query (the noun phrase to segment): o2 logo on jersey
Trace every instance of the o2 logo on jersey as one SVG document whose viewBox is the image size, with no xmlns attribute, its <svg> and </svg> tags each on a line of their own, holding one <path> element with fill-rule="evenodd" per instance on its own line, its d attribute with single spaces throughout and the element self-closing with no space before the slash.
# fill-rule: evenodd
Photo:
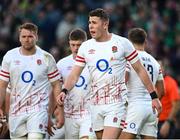
<svg viewBox="0 0 180 140">
<path fill-rule="evenodd" d="M 74 85 L 77 87 L 82 87 L 85 83 L 85 78 L 82 76 L 80 76 L 78 82 Z M 85 91 L 87 88 L 87 83 L 84 88 Z"/>
<path fill-rule="evenodd" d="M 107 73 L 112 74 L 112 69 L 113 68 L 109 67 L 109 65 L 108 61 L 104 59 L 101 59 L 97 61 L 96 66 L 98 70 L 102 72 L 106 72 L 108 69 L 109 72 Z M 102 66 L 103 64 L 103 68 Z"/>
<path fill-rule="evenodd" d="M 135 123 L 131 123 L 130 126 L 131 129 L 133 129 L 137 126 L 136 125 Z"/>
<path fill-rule="evenodd" d="M 21 76 L 22 81 L 26 83 L 31 83 L 29 82 L 33 81 L 33 85 L 34 87 L 36 82 L 37 81 L 33 80 L 33 73 L 30 71 L 24 71 Z"/>
</svg>

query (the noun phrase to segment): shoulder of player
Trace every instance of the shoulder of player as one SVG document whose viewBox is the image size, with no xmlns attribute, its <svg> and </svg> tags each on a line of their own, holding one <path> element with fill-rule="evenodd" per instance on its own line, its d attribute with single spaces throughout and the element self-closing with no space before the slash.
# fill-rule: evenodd
<svg viewBox="0 0 180 140">
<path fill-rule="evenodd" d="M 17 47 L 15 48 L 14 48 L 8 51 L 7 52 L 4 56 L 5 57 L 9 59 L 14 59 L 14 56 L 17 56 L 19 52 L 19 48 L 21 47 Z"/>
<path fill-rule="evenodd" d="M 13 54 L 19 52 L 20 47 L 17 47 L 12 49 L 8 51 L 7 50 L 7 54 Z"/>
<path fill-rule="evenodd" d="M 89 39 L 85 41 L 81 44 L 81 48 L 84 47 L 91 46 L 92 43 L 96 41 L 92 38 L 90 39 Z"/>
<path fill-rule="evenodd" d="M 39 51 L 37 53 L 41 54 L 47 58 L 55 58 L 52 56 L 53 55 L 48 52 L 44 50 L 39 47 L 37 47 L 37 51 Z"/>
<path fill-rule="evenodd" d="M 119 43 L 117 44 L 122 44 L 120 45 L 126 47 L 126 46 L 131 44 L 132 46 L 132 44 L 127 38 L 113 33 L 112 35 L 112 39 L 117 42 Z"/>
<path fill-rule="evenodd" d="M 129 40 L 125 37 L 112 33 L 112 37 L 113 39 L 117 39 L 121 41 L 128 41 L 129 43 Z"/>
<path fill-rule="evenodd" d="M 150 58 L 153 62 L 154 64 L 159 65 L 159 64 L 155 58 L 150 54 L 147 52 L 145 52 Z"/>
</svg>

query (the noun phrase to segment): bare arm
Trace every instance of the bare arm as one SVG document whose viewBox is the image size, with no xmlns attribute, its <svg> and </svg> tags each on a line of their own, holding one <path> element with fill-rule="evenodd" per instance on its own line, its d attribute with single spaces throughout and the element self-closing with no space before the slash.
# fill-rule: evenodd
<svg viewBox="0 0 180 140">
<path fill-rule="evenodd" d="M 164 80 L 161 80 L 157 81 L 155 86 L 156 88 L 159 99 L 160 99 L 164 96 L 165 92 L 164 85 Z"/>
<path fill-rule="evenodd" d="M 60 106 L 57 106 L 56 98 L 59 94 L 61 90 L 61 88 L 62 86 L 60 81 L 58 80 L 56 81 L 55 81 L 51 83 L 52 87 L 52 91 L 49 96 L 49 100 L 48 113 L 48 122 L 47 131 L 50 136 L 53 136 L 54 134 L 54 132 L 52 130 L 53 123 L 51 117 L 52 119 L 52 114 L 53 114 L 56 108 L 60 108 Z M 63 119 L 64 117 L 64 113 L 62 109 L 61 108 L 62 113 L 61 111 L 60 114 L 62 117 Z"/>
<path fill-rule="evenodd" d="M 56 106 L 57 105 L 56 98 L 60 93 L 62 88 L 62 85 L 60 81 L 58 80 L 56 81 L 52 83 L 51 82 L 52 88 L 52 94 L 50 96 L 50 104 L 51 108 L 50 113 L 52 114 L 53 113 Z"/>
<path fill-rule="evenodd" d="M 50 117 L 52 115 L 54 110 L 55 110 L 56 104 L 56 99 L 54 103 L 54 100 L 55 98 L 53 94 L 52 95 L 52 91 L 49 96 L 49 100 L 48 109 L 48 113 Z"/>
<path fill-rule="evenodd" d="M 81 73 L 84 67 L 79 66 L 75 65 L 74 65 L 72 70 L 70 74 L 67 79 L 68 80 L 65 80 L 64 86 L 67 90 L 68 88 L 68 91 L 72 89 L 78 80 Z"/>
<path fill-rule="evenodd" d="M 7 93 L 6 91 L 5 100 L 5 112 L 6 116 L 8 116 L 10 105 L 10 93 Z"/>
<path fill-rule="evenodd" d="M 125 74 L 125 83 L 127 84 L 129 77 L 129 72 L 126 71 Z"/>
<path fill-rule="evenodd" d="M 81 66 L 74 65 L 72 70 L 70 74 L 66 80 L 64 84 L 64 87 L 65 91 L 62 90 L 62 91 L 58 96 L 56 99 L 59 104 L 59 105 L 63 105 L 64 100 L 66 95 L 65 96 L 65 92 L 66 92 L 72 89 L 78 80 L 81 73 L 84 67 L 79 67 Z"/>
<path fill-rule="evenodd" d="M 8 85 L 8 82 L 1 80 L 0 81 L 0 116 L 4 116 L 3 115 L 2 107 L 5 99 L 6 93 L 6 89 Z"/>
<path fill-rule="evenodd" d="M 56 120 L 56 126 L 57 128 L 61 128 L 64 124 L 65 120 L 64 119 L 64 107 L 63 106 L 59 106 L 59 107 L 55 109 L 54 113 Z"/>
</svg>

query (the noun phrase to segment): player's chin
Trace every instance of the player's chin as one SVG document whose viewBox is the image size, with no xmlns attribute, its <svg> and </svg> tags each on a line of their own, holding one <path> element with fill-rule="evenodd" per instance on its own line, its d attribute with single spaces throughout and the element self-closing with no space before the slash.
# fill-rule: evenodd
<svg viewBox="0 0 180 140">
<path fill-rule="evenodd" d="M 96 39 L 96 37 L 95 33 L 90 33 L 91 37 L 95 39 Z"/>
<path fill-rule="evenodd" d="M 23 46 L 26 50 L 30 50 L 36 45 L 32 44 L 23 44 Z"/>
</svg>

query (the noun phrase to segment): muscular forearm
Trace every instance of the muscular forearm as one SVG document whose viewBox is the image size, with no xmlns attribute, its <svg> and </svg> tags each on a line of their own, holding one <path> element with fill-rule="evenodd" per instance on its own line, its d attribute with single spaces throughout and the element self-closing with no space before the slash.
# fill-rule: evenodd
<svg viewBox="0 0 180 140">
<path fill-rule="evenodd" d="M 60 81 L 59 80 L 52 83 L 52 95 L 50 95 L 50 103 L 49 101 L 50 105 L 48 106 L 51 106 L 52 110 L 48 110 L 52 113 L 53 112 L 56 105 L 57 105 L 56 98 L 60 93 L 62 88 L 62 85 Z"/>
<path fill-rule="evenodd" d="M 0 108 L 2 108 L 5 98 L 6 92 L 6 90 L 8 83 L 4 81 L 0 80 Z"/>
<path fill-rule="evenodd" d="M 83 67 L 77 66 L 75 65 L 72 70 L 69 76 L 68 77 L 65 81 L 64 88 L 66 88 L 68 91 L 72 89 L 75 85 L 78 80 L 81 73 L 83 69 Z"/>
<path fill-rule="evenodd" d="M 165 92 L 164 89 L 165 91 L 164 85 L 164 81 L 162 80 L 158 80 L 160 81 L 157 81 L 155 86 L 156 88 L 159 99 L 160 99 L 164 96 Z"/>
<path fill-rule="evenodd" d="M 54 95 L 52 93 L 49 95 L 49 99 L 48 110 L 48 114 L 51 116 L 52 115 L 55 108 L 54 101 Z"/>
<path fill-rule="evenodd" d="M 78 80 L 78 77 L 75 77 L 75 76 L 71 74 L 71 76 L 70 74 L 65 82 L 64 87 L 65 88 L 69 91 L 72 89 Z"/>
<path fill-rule="evenodd" d="M 0 108 L 2 108 L 5 98 L 5 90 L 4 90 L 0 88 Z"/>
</svg>

